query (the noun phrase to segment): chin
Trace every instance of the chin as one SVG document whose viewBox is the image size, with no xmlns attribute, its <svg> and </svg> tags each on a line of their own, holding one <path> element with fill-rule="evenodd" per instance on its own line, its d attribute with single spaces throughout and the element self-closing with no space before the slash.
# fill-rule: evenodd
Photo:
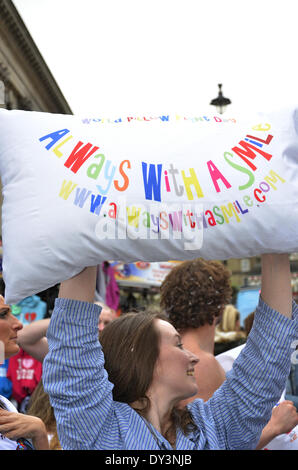
<svg viewBox="0 0 298 470">
<path fill-rule="evenodd" d="M 198 392 L 198 389 L 197 386 L 189 396 L 188 398 L 195 396 Z"/>
<path fill-rule="evenodd" d="M 5 359 L 9 359 L 11 357 L 15 355 L 19 352 L 20 348 L 16 343 L 13 347 L 7 348 L 5 350 Z"/>
<path fill-rule="evenodd" d="M 193 389 L 188 391 L 188 394 L 185 394 L 183 398 L 180 400 L 185 400 L 190 398 L 194 396 L 198 393 L 198 387 L 194 387 Z"/>
</svg>

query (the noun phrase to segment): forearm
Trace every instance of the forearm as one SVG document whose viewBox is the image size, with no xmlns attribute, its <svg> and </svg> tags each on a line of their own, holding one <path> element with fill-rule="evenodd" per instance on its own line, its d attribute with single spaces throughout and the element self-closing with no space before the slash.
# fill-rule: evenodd
<svg viewBox="0 0 298 470">
<path fill-rule="evenodd" d="M 288 254 L 266 254 L 262 256 L 262 279 L 261 294 L 262 298 L 269 306 L 290 319 L 292 315 L 292 298 L 291 277 L 289 257 Z"/>
<path fill-rule="evenodd" d="M 97 266 L 85 268 L 82 272 L 70 279 L 62 282 L 60 286 L 59 293 L 59 297 L 69 299 L 76 300 L 93 303 L 94 301 L 96 282 Z"/>
<path fill-rule="evenodd" d="M 32 439 L 33 447 L 34 445 L 35 450 L 49 450 L 49 442 L 47 432 L 45 427 L 44 424 L 41 428 Z"/>
<path fill-rule="evenodd" d="M 264 448 L 267 444 L 275 438 L 278 434 L 271 425 L 270 421 L 265 427 L 262 432 L 260 439 L 256 448 L 256 450 L 260 450 Z"/>
<path fill-rule="evenodd" d="M 33 345 L 42 338 L 46 336 L 47 329 L 50 321 L 50 319 L 44 319 L 42 320 L 38 320 L 29 325 L 24 326 L 24 328 L 18 332 L 18 344 L 22 347 L 28 345 Z"/>
<path fill-rule="evenodd" d="M 36 321 L 31 324 L 26 326 L 18 332 L 18 343 L 20 347 L 33 357 L 38 360 L 42 362 L 44 358 L 48 351 L 47 339 L 46 338 L 46 333 L 49 325 L 50 319 L 45 319 Z"/>
<path fill-rule="evenodd" d="M 38 450 L 48 450 L 49 446 L 47 432 L 44 422 L 40 418 L 26 414 L 11 412 L 4 410 L 0 410 L 0 430 L 2 434 L 4 433 L 8 439 L 16 440 L 24 438 L 25 439 L 31 439 L 35 449 Z"/>
<path fill-rule="evenodd" d="M 298 414 L 295 407 L 293 402 L 289 400 L 283 400 L 279 405 L 274 407 L 272 411 L 272 415 L 270 420 L 267 425 L 263 430 L 261 438 L 256 449 L 261 449 L 271 441 L 271 440 L 280 435 L 289 433 L 292 429 L 296 427 L 298 423 Z"/>
</svg>

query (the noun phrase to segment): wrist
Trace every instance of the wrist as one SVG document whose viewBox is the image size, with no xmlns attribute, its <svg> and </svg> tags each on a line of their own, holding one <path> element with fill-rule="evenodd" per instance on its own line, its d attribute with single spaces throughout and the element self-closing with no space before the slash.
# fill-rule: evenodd
<svg viewBox="0 0 298 470">
<path fill-rule="evenodd" d="M 96 286 L 97 266 L 86 268 L 78 274 L 72 278 L 62 282 L 60 285 L 59 293 L 58 297 L 63 298 L 88 302 L 93 304 Z"/>
<path fill-rule="evenodd" d="M 34 447 L 35 450 L 49 450 L 49 442 L 47 434 L 46 433 L 44 434 L 39 436 L 35 438 L 32 438 L 32 443 Z"/>
<path fill-rule="evenodd" d="M 278 433 L 274 426 L 272 426 L 270 422 L 265 426 L 265 427 L 262 432 L 259 442 L 256 448 L 256 450 L 260 450 L 264 448 L 268 443 L 278 435 Z"/>
<path fill-rule="evenodd" d="M 31 437 L 33 445 L 36 450 L 48 450 L 49 448 L 48 436 L 46 428 L 43 422 L 38 417 L 37 419 L 39 420 L 38 424 L 32 433 L 32 437 Z"/>
<path fill-rule="evenodd" d="M 278 425 L 279 424 L 276 424 L 269 422 L 265 428 L 266 430 L 266 434 L 269 439 L 270 436 L 270 440 L 275 438 L 276 437 L 281 434 L 282 431 L 281 430 Z"/>
</svg>

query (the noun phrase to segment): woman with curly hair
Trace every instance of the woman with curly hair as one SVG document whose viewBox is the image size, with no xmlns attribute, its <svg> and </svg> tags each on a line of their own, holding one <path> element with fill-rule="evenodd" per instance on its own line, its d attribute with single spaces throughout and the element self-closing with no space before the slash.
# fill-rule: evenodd
<svg viewBox="0 0 298 470">
<path fill-rule="evenodd" d="M 179 333 L 169 322 L 145 313 L 120 317 L 106 326 L 98 342 L 98 319 L 101 307 L 93 304 L 96 280 L 96 267 L 86 268 L 80 274 L 62 283 L 48 331 L 49 352 L 43 363 L 43 384 L 54 408 L 60 443 L 63 449 L 125 450 L 188 449 L 255 449 L 263 428 L 270 418 L 272 409 L 280 397 L 290 367 L 291 345 L 298 332 L 298 306 L 292 303 L 292 297 L 288 255 L 264 255 L 263 260 L 262 294 L 251 334 L 229 377 L 207 403 L 197 398 L 186 407 L 187 418 L 177 412 L 180 401 L 196 394 L 197 388 L 194 372 L 198 358 L 183 347 Z"/>
</svg>

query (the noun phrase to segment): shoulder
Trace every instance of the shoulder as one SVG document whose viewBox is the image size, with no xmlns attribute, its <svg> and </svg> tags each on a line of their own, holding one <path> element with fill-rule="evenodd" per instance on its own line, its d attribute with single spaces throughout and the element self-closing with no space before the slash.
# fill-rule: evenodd
<svg viewBox="0 0 298 470">
<path fill-rule="evenodd" d="M 199 361 L 198 366 L 202 369 L 207 369 L 212 366 L 212 371 L 221 371 L 221 367 L 215 356 L 211 353 L 204 351 L 200 351 L 199 355 L 198 353 Z"/>
<path fill-rule="evenodd" d="M 224 381 L 225 377 L 225 372 L 224 370 L 213 354 L 203 351 L 199 354 L 199 362 L 197 366 L 197 372 L 200 377 L 201 375 L 200 382 L 204 380 L 209 384 L 213 383 L 220 384 Z"/>
</svg>

